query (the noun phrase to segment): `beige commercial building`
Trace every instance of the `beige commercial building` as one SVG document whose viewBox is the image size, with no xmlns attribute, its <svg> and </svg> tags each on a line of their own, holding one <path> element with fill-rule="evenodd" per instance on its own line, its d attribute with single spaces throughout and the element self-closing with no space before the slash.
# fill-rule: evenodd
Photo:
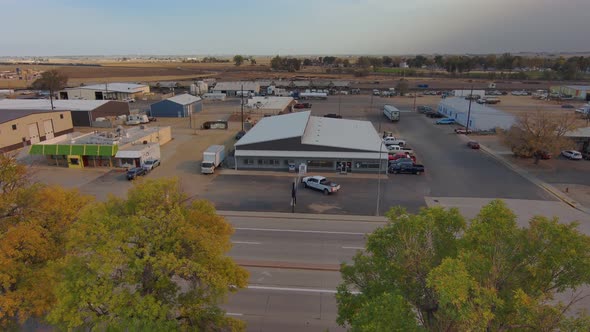
<svg viewBox="0 0 590 332">
<path fill-rule="evenodd" d="M 26 146 L 44 141 L 62 135 L 73 132 L 73 127 L 71 113 L 67 111 L 36 110 L 30 109 L 25 110 L 19 109 L 15 110 L 3 109 L 0 112 L 0 152 L 9 152 Z"/>
<path fill-rule="evenodd" d="M 106 84 L 101 84 L 82 86 L 74 88 L 68 88 L 58 92 L 59 99 L 66 99 L 73 100 L 77 99 L 88 100 L 112 100 L 129 101 L 132 99 L 137 99 L 141 97 L 145 94 L 150 93 L 150 89 L 149 85 L 129 83 L 104 83 Z"/>
</svg>

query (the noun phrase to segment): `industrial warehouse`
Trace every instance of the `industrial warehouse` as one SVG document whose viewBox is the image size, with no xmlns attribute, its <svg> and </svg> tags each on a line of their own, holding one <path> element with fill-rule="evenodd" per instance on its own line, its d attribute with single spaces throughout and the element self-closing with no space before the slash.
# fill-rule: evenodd
<svg viewBox="0 0 590 332">
<path fill-rule="evenodd" d="M 71 112 L 71 121 L 73 126 L 82 127 L 90 127 L 100 118 L 113 117 L 130 114 L 129 105 L 127 102 L 103 100 L 53 100 L 53 111 L 64 111 Z M 0 110 L 27 110 L 52 111 L 52 106 L 51 101 L 46 99 L 4 99 L 0 101 Z"/>
<path fill-rule="evenodd" d="M 388 155 L 379 135 L 369 121 L 337 119 L 311 116 L 311 111 L 307 111 L 263 118 L 243 137 L 235 145 L 235 169 L 259 169 L 292 170 L 302 164 L 306 165 L 308 170 L 313 171 L 370 172 L 376 173 L 387 168 Z"/>
<path fill-rule="evenodd" d="M 18 109 L 16 110 L 4 109 L 0 111 L 0 152 L 7 152 L 19 149 L 28 145 L 51 139 L 55 136 L 63 135 L 73 131 L 72 121 L 70 112 L 45 110 L 24 110 Z"/>
<path fill-rule="evenodd" d="M 64 135 L 32 145 L 29 154 L 46 156 L 48 165 L 73 168 L 96 167 L 139 167 L 146 159 L 160 159 L 160 146 L 172 140 L 171 127 L 147 127 L 141 126 L 136 128 L 126 129 L 119 127 L 110 132 L 72 133 Z"/>
<path fill-rule="evenodd" d="M 516 122 L 516 118 L 512 115 L 488 106 L 481 105 L 475 102 L 471 102 L 462 98 L 455 97 L 443 99 L 438 105 L 438 113 L 442 114 L 449 118 L 453 119 L 459 124 L 466 127 L 469 117 L 469 128 L 474 131 L 491 131 L 497 128 L 508 129 Z"/>
<path fill-rule="evenodd" d="M 190 117 L 194 113 L 200 112 L 202 109 L 202 99 L 189 94 L 182 94 L 180 95 L 174 96 L 155 103 L 150 105 L 150 115 L 154 117 Z"/>
<path fill-rule="evenodd" d="M 211 92 L 220 94 L 224 94 L 229 97 L 241 95 L 243 90 L 244 95 L 255 95 L 259 94 L 260 90 L 260 86 L 258 82 L 240 81 L 235 82 L 218 82 L 211 90 Z"/>
<path fill-rule="evenodd" d="M 81 86 L 73 88 L 67 88 L 61 91 L 58 94 L 59 99 L 71 99 L 94 100 L 113 100 L 128 101 L 133 100 L 142 96 L 145 94 L 151 92 L 149 86 L 144 84 L 124 83 L 106 83 L 104 84 L 100 84 Z"/>
</svg>

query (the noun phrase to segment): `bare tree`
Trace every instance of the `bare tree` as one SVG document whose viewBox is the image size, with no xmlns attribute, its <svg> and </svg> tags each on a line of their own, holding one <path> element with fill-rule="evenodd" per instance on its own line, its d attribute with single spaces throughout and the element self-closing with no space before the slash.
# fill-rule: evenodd
<svg viewBox="0 0 590 332">
<path fill-rule="evenodd" d="M 57 70 L 53 69 L 52 70 L 46 71 L 41 74 L 41 77 L 32 83 L 32 87 L 35 89 L 44 90 L 49 90 L 50 100 L 52 111 L 54 108 L 53 103 L 54 93 L 62 89 L 67 85 L 68 77 L 64 74 Z"/>
<path fill-rule="evenodd" d="M 535 163 L 537 163 L 542 152 L 545 151 L 552 153 L 557 153 L 561 150 L 572 146 L 573 142 L 565 136 L 568 132 L 576 128 L 576 118 L 574 114 L 568 114 L 552 115 L 538 110 L 533 113 L 525 113 L 519 117 L 517 123 L 513 126 L 505 133 L 504 140 L 516 156 L 529 158 L 530 157 L 535 157 Z"/>
</svg>

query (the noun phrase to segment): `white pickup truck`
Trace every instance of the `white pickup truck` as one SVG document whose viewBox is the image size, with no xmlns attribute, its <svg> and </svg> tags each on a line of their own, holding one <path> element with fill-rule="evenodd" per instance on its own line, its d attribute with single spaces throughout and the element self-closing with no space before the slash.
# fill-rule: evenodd
<svg viewBox="0 0 590 332">
<path fill-rule="evenodd" d="M 391 145 L 395 145 L 404 146 L 406 143 L 406 141 L 395 137 L 393 136 L 388 136 L 383 138 L 383 143 L 388 146 Z"/>
<path fill-rule="evenodd" d="M 328 181 L 325 177 L 321 176 L 310 176 L 302 178 L 301 182 L 303 183 L 305 188 L 309 188 L 321 191 L 326 195 L 334 193 L 340 190 L 340 185 Z"/>
</svg>

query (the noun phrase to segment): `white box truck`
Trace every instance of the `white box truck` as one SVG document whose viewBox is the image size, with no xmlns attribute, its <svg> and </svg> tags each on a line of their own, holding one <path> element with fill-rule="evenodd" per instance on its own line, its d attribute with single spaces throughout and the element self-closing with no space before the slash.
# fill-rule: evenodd
<svg viewBox="0 0 590 332">
<path fill-rule="evenodd" d="M 398 121 L 400 120 L 400 111 L 395 107 L 391 105 L 385 105 L 383 109 L 383 113 L 391 122 Z"/>
<path fill-rule="evenodd" d="M 207 150 L 203 152 L 203 159 L 201 165 L 201 174 L 213 174 L 215 170 L 222 162 L 225 158 L 225 146 L 221 145 L 211 145 Z"/>
</svg>

